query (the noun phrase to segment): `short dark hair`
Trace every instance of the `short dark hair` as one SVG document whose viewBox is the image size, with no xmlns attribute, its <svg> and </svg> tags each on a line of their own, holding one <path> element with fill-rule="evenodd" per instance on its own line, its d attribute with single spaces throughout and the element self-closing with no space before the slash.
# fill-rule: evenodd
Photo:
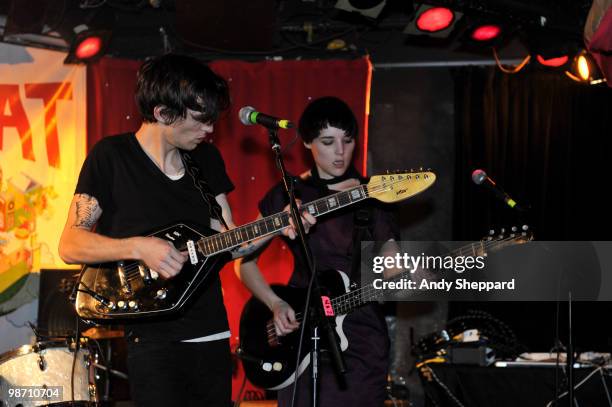
<svg viewBox="0 0 612 407">
<path fill-rule="evenodd" d="M 329 96 L 319 98 L 314 100 L 306 107 L 299 120 L 298 131 L 303 141 L 309 143 L 320 135 L 321 131 L 329 126 L 331 126 L 345 131 L 346 135 L 352 138 L 357 138 L 358 126 L 356 118 L 349 106 L 339 98 Z"/>
<path fill-rule="evenodd" d="M 188 108 L 200 113 L 196 119 L 201 122 L 206 123 L 216 121 L 220 113 L 228 108 L 230 100 L 227 82 L 204 64 L 196 59 L 188 56 L 172 54 L 167 54 L 145 61 L 138 71 L 135 97 L 138 108 L 145 122 L 155 122 L 154 110 L 155 106 L 165 106 L 161 113 L 166 123 L 171 124 L 180 118 L 186 118 Z"/>
</svg>

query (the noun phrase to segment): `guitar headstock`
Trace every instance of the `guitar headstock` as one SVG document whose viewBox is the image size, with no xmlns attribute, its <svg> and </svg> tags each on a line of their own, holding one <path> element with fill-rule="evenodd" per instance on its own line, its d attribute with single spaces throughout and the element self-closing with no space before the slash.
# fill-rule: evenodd
<svg viewBox="0 0 612 407">
<path fill-rule="evenodd" d="M 481 240 L 484 242 L 497 242 L 498 246 L 522 244 L 530 241 L 534 239 L 533 234 L 528 225 L 523 225 L 520 227 L 514 226 L 508 229 L 502 227 L 497 233 L 494 229 L 490 230 L 488 235 Z"/>
<path fill-rule="evenodd" d="M 389 203 L 398 202 L 413 196 L 427 189 L 435 183 L 436 175 L 430 170 L 421 168 L 417 170 L 401 171 L 379 175 L 372 176 L 369 183 L 367 184 L 369 196 L 384 202 Z"/>
</svg>

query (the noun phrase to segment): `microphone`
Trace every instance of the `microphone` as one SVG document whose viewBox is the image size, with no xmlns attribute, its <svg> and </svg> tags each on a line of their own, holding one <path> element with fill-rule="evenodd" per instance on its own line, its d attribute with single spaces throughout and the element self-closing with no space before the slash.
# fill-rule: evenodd
<svg viewBox="0 0 612 407">
<path fill-rule="evenodd" d="M 239 118 L 242 124 L 247 125 L 259 124 L 271 129 L 276 129 L 280 128 L 285 129 L 289 129 L 294 127 L 294 124 L 290 121 L 285 119 L 281 119 L 268 115 L 261 113 L 257 111 L 252 106 L 246 106 L 241 108 L 239 112 Z"/>
<path fill-rule="evenodd" d="M 477 185 L 483 185 L 493 191 L 497 197 L 506 203 L 509 207 L 521 211 L 525 209 L 516 203 L 518 202 L 514 200 L 500 187 L 488 176 L 484 170 L 480 169 L 475 169 L 472 174 L 472 178 L 473 182 Z"/>
</svg>

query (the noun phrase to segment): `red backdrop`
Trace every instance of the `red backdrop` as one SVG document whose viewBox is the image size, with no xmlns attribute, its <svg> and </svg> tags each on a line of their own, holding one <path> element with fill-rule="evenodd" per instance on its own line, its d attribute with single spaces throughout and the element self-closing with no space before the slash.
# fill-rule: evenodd
<svg viewBox="0 0 612 407">
<path fill-rule="evenodd" d="M 265 129 L 258 126 L 245 127 L 238 121 L 238 110 L 248 104 L 260 111 L 297 121 L 301 112 L 310 100 L 323 96 L 333 95 L 344 99 L 357 115 L 360 129 L 360 145 L 355 158 L 357 167 L 365 171 L 367 140 L 367 120 L 371 66 L 367 58 L 352 60 L 300 61 L 269 61 L 252 63 L 239 61 L 218 61 L 211 63 L 211 68 L 229 81 L 233 107 L 217 122 L 211 141 L 222 151 L 228 172 L 237 188 L 229 196 L 236 225 L 241 225 L 254 219 L 257 214 L 257 203 L 268 189 L 280 179 L 274 164 Z M 103 136 L 136 130 L 140 123 L 133 96 L 136 70 L 141 63 L 134 61 L 111 59 L 103 59 L 88 68 L 88 143 L 90 147 Z M 237 278 L 234 269 L 234 263 L 229 263 L 221 275 L 232 336 L 231 343 L 234 350 L 238 342 L 238 324 L 242 307 L 250 295 Z M 278 238 L 262 257 L 259 264 L 268 281 L 272 283 L 287 283 L 293 259 Z M 311 163 L 294 130 L 280 132 L 280 137 L 284 149 L 287 169 L 297 175 L 310 167 Z M 234 378 L 234 397 L 240 386 L 242 375 L 240 371 Z"/>
</svg>

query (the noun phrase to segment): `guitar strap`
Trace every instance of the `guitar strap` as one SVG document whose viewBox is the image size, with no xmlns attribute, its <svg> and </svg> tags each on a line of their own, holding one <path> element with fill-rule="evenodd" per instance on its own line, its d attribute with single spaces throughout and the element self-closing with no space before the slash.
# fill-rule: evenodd
<svg viewBox="0 0 612 407">
<path fill-rule="evenodd" d="M 186 170 L 192 178 L 195 187 L 199 192 L 209 209 L 210 218 L 219 220 L 220 223 L 228 230 L 230 230 L 222 215 L 222 210 L 207 182 L 202 177 L 198 166 L 187 152 L 180 150 L 182 159 Z"/>
</svg>

